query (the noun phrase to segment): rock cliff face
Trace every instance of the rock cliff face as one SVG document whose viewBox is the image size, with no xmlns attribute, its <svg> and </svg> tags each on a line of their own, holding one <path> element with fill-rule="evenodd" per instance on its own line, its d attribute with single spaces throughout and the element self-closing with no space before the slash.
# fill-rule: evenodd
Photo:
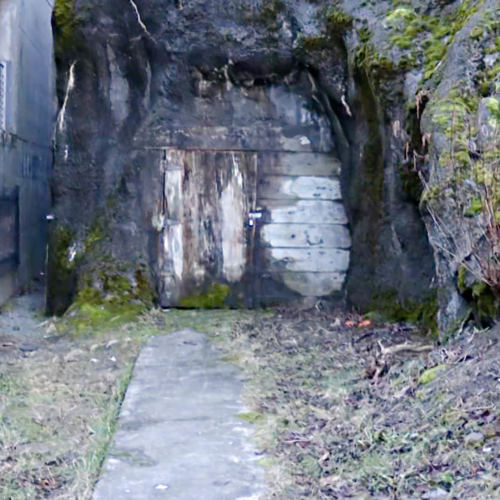
<svg viewBox="0 0 500 500">
<path fill-rule="evenodd" d="M 454 182 L 456 155 L 446 158 L 454 133 L 447 132 L 457 115 L 447 101 L 457 88 L 459 101 L 474 95 L 474 103 L 460 101 L 460 112 L 471 118 L 482 109 L 481 139 L 492 133 L 495 99 L 498 27 L 493 13 L 497 1 L 409 2 L 397 7 L 390 2 L 357 2 L 257 0 L 171 0 L 122 0 L 104 4 L 90 0 L 59 0 L 55 18 L 60 107 L 54 187 L 57 221 L 52 230 L 51 274 L 52 308 L 61 311 L 78 290 L 95 289 L 105 298 L 111 274 L 128 277 L 127 293 L 137 298 L 148 282 L 163 305 L 259 304 L 298 298 L 344 297 L 361 309 L 378 308 L 415 319 L 428 315 L 437 288 L 443 328 L 467 314 L 464 293 L 473 293 L 475 262 L 465 267 L 462 291 L 457 286 L 457 272 L 470 255 L 462 245 L 463 214 L 440 200 Z M 438 216 L 442 226 L 456 235 L 456 248 L 443 252 L 443 241 L 450 238 L 434 221 Z M 468 227 L 482 227 L 482 214 L 467 218 Z M 462 183 L 475 184 L 473 165 Z M 481 92 L 487 101 L 478 105 Z"/>
</svg>

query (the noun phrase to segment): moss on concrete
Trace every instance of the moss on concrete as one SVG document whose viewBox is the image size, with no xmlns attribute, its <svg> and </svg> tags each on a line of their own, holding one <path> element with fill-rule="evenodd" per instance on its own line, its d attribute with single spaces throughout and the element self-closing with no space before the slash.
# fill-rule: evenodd
<svg viewBox="0 0 500 500">
<path fill-rule="evenodd" d="M 325 19 L 325 29 L 322 35 L 308 36 L 300 35 L 298 41 L 298 52 L 301 54 L 308 54 L 325 50 L 334 50 L 334 48 L 338 46 L 339 41 L 344 35 L 346 31 L 352 28 L 353 24 L 353 18 L 341 11 L 336 9 L 327 11 Z"/>
<path fill-rule="evenodd" d="M 342 11 L 334 9 L 327 12 L 326 17 L 327 32 L 332 36 L 339 35 L 343 35 L 348 29 L 352 28 L 353 22 L 353 18 Z"/>
<path fill-rule="evenodd" d="M 138 316 L 147 311 L 152 304 L 153 292 L 149 286 L 146 278 L 141 275 L 140 281 L 133 283 L 126 278 L 118 269 L 113 272 L 108 268 L 99 272 L 99 288 L 97 288 L 94 275 L 81 278 L 82 283 L 87 281 L 88 285 L 83 287 L 79 290 L 73 303 L 65 315 L 65 326 L 74 334 L 98 331 L 104 327 L 115 326 L 136 320 Z"/>
<path fill-rule="evenodd" d="M 107 321 L 110 317 L 123 317 L 124 321 L 153 305 L 155 295 L 151 280 L 145 264 L 133 264 L 117 261 L 106 249 L 106 244 L 109 240 L 109 224 L 105 217 L 99 216 L 94 219 L 88 228 L 86 236 L 78 238 L 75 232 L 64 226 L 56 226 L 50 231 L 49 256 L 48 309 L 51 314 L 63 314 L 67 310 L 71 317 L 83 325 L 87 319 L 90 327 L 101 318 Z"/>
<path fill-rule="evenodd" d="M 476 13 L 484 0 L 464 0 L 452 12 L 444 17 L 440 16 L 424 15 L 420 12 L 417 12 L 411 4 L 402 5 L 398 3 L 393 10 L 388 12 L 384 20 L 384 27 L 392 33 L 392 42 L 405 53 L 411 56 L 408 60 L 423 67 L 423 83 L 433 81 L 438 84 L 440 78 L 438 70 L 446 56 L 448 50 L 452 43 L 455 36 L 469 21 L 472 16 Z M 476 40 L 485 35 L 482 26 L 476 26 L 471 32 L 470 36 Z"/>
<path fill-rule="evenodd" d="M 61 330 L 76 335 L 84 333 L 95 333 L 100 331 L 105 328 L 114 327 L 131 322 L 137 319 L 139 315 L 145 312 L 145 308 L 138 304 L 128 304 L 120 305 L 113 303 L 100 303 L 86 302 L 79 298 L 75 302 L 67 312 L 64 319 L 64 324 L 61 325 Z"/>
<path fill-rule="evenodd" d="M 219 283 L 215 283 L 204 293 L 183 297 L 180 301 L 180 306 L 184 308 L 204 309 L 222 308 L 220 309 L 229 308 L 226 304 L 226 300 L 230 292 L 230 287 L 227 285 Z"/>
</svg>

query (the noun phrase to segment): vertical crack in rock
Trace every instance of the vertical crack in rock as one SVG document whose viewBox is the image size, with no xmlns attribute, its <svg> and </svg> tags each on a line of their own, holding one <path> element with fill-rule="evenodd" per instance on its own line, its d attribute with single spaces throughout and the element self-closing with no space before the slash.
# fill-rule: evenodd
<svg viewBox="0 0 500 500">
<path fill-rule="evenodd" d="M 146 35 L 147 34 L 154 42 L 154 38 L 148 30 L 146 26 L 142 20 L 140 13 L 136 4 L 133 0 L 129 0 L 130 3 L 136 15 L 136 16 L 138 23 Z"/>
<path fill-rule="evenodd" d="M 65 96 L 57 121 L 57 128 L 60 133 L 64 130 L 65 118 L 68 103 L 70 95 L 75 85 L 75 77 L 74 72 L 77 61 L 74 61 L 71 65 L 69 71 L 68 80 L 66 89 Z"/>
</svg>

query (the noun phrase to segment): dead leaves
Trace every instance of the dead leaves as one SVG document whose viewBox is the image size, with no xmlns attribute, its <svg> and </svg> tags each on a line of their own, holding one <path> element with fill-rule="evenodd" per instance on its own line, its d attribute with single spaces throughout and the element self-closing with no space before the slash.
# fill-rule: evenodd
<svg viewBox="0 0 500 500">
<path fill-rule="evenodd" d="M 47 491 L 52 491 L 58 488 L 58 483 L 52 478 L 43 478 L 39 480 L 39 485 L 42 490 Z"/>
<path fill-rule="evenodd" d="M 349 327 L 350 328 L 354 327 L 361 328 L 366 328 L 372 326 L 372 324 L 371 320 L 367 319 L 363 319 L 358 321 L 349 320 L 345 321 L 345 326 Z"/>
<path fill-rule="evenodd" d="M 377 355 L 372 357 L 369 365 L 366 369 L 364 375 L 367 378 L 373 379 L 375 383 L 382 377 L 388 373 L 391 365 L 393 362 L 393 358 L 396 354 L 405 352 L 410 353 L 419 353 L 428 352 L 433 349 L 433 345 L 424 345 L 410 342 L 406 342 L 390 346 L 385 347 L 379 339 L 377 343 L 380 351 Z"/>
</svg>

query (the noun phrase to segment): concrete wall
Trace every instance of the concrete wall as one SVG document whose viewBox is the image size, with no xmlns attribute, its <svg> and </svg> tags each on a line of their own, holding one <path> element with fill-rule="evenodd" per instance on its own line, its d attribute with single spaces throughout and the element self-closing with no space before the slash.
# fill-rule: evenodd
<svg viewBox="0 0 500 500">
<path fill-rule="evenodd" d="M 19 233 L 18 237 L 19 261 L 0 265 L 0 304 L 17 290 L 44 270 L 46 238 L 45 218 L 49 204 L 49 179 L 52 162 L 52 144 L 55 103 L 53 49 L 51 19 L 53 0 L 0 0 L 0 60 L 7 68 L 6 118 L 4 127 L 0 128 L 0 198 L 10 194 L 18 188 L 19 198 Z M 0 237 L 4 240 L 12 237 L 4 232 Z M 9 221 L 5 221 L 1 227 L 6 227 Z"/>
</svg>

